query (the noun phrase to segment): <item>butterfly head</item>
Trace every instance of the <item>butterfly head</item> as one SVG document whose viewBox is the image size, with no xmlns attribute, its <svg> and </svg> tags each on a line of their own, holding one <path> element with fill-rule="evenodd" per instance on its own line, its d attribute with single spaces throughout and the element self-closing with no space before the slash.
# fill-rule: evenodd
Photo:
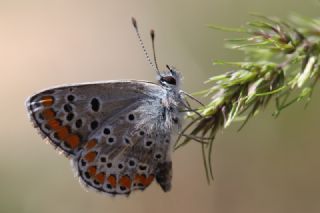
<svg viewBox="0 0 320 213">
<path fill-rule="evenodd" d="M 159 79 L 159 83 L 163 86 L 165 87 L 174 89 L 175 88 L 179 88 L 181 79 L 181 74 L 173 67 L 167 65 L 168 71 L 165 71 L 160 74 Z"/>
</svg>

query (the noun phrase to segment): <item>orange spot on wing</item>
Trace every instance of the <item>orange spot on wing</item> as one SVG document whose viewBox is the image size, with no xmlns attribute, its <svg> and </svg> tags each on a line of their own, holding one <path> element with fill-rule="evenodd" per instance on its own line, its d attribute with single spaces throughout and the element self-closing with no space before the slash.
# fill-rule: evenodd
<svg viewBox="0 0 320 213">
<path fill-rule="evenodd" d="M 86 154 L 84 158 L 86 159 L 86 161 L 90 162 L 94 161 L 94 160 L 96 157 L 97 153 L 95 152 L 90 152 Z"/>
<path fill-rule="evenodd" d="M 130 188 L 131 186 L 131 180 L 129 176 L 122 176 L 119 181 L 119 184 L 126 187 L 126 188 Z"/>
<path fill-rule="evenodd" d="M 54 102 L 54 98 L 51 96 L 45 96 L 41 98 L 41 102 L 43 106 L 51 106 Z"/>
<path fill-rule="evenodd" d="M 95 146 L 96 146 L 97 142 L 95 139 L 93 139 L 89 141 L 88 142 L 86 146 L 86 149 L 89 150 Z"/>
<path fill-rule="evenodd" d="M 60 121 L 56 119 L 51 119 L 53 120 L 49 120 L 48 123 L 49 127 L 54 130 L 56 130 L 60 128 L 61 126 L 61 125 Z"/>
<path fill-rule="evenodd" d="M 147 179 L 146 177 L 145 184 L 143 184 L 147 186 L 151 184 L 154 179 L 154 175 L 149 175 Z"/>
<path fill-rule="evenodd" d="M 62 140 L 65 140 L 69 137 L 70 133 L 69 135 L 69 130 L 67 126 L 63 126 L 56 131 L 56 132 L 58 136 L 58 138 Z"/>
<path fill-rule="evenodd" d="M 145 175 L 142 175 L 136 174 L 134 178 L 134 182 L 144 184 L 142 185 L 146 185 L 144 183 L 146 178 Z"/>
<path fill-rule="evenodd" d="M 108 181 L 113 188 L 117 187 L 116 186 L 116 177 L 113 175 L 111 175 L 108 177 Z"/>
<path fill-rule="evenodd" d="M 70 149 L 74 149 L 78 147 L 80 143 L 80 137 L 78 135 L 74 134 L 70 134 L 66 139 L 65 142 L 72 148 Z"/>
<path fill-rule="evenodd" d="M 135 175 L 134 180 L 134 182 L 138 184 L 142 184 L 145 188 L 146 187 L 151 184 L 154 178 L 154 175 L 152 175 L 148 176 L 148 179 L 145 175 L 141 174 L 143 175 L 136 174 L 138 175 Z"/>
<path fill-rule="evenodd" d="M 55 116 L 55 112 L 51 109 L 50 108 L 48 109 L 43 110 L 42 115 L 45 120 L 49 120 L 54 118 Z"/>
<path fill-rule="evenodd" d="M 105 173 L 102 172 L 98 174 L 95 176 L 96 181 L 97 181 L 101 184 L 105 183 L 104 182 L 105 177 Z"/>
<path fill-rule="evenodd" d="M 91 177 L 94 177 L 96 173 L 96 167 L 94 166 L 90 166 L 92 167 L 89 167 L 87 171 Z"/>
</svg>

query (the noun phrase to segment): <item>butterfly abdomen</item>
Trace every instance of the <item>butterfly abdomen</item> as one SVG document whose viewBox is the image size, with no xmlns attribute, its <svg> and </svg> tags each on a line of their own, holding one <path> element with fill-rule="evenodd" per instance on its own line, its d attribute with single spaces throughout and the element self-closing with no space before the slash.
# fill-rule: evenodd
<svg viewBox="0 0 320 213">
<path fill-rule="evenodd" d="M 170 190 L 171 188 L 172 170 L 172 162 L 170 161 L 165 161 L 167 162 L 160 163 L 159 162 L 158 167 L 156 171 L 156 180 L 159 184 L 163 190 L 164 191 L 166 192 Z"/>
</svg>

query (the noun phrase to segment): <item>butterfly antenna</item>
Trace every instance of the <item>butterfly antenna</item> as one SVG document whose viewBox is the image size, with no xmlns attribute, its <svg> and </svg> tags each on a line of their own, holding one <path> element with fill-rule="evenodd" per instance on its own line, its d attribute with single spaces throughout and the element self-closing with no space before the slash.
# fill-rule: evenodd
<svg viewBox="0 0 320 213">
<path fill-rule="evenodd" d="M 151 66 L 156 72 L 159 76 L 161 76 L 159 70 L 157 68 L 152 62 L 150 58 L 148 53 L 147 52 L 143 42 L 140 35 L 138 28 L 136 19 L 132 17 L 132 21 L 133 27 L 134 27 L 138 38 L 141 46 L 147 59 L 147 60 Z"/>
<path fill-rule="evenodd" d="M 155 32 L 156 31 L 152 30 L 151 29 L 150 34 L 152 42 L 153 55 L 154 59 L 155 66 L 158 71 L 159 71 L 158 65 L 157 62 L 156 54 L 155 49 Z"/>
</svg>

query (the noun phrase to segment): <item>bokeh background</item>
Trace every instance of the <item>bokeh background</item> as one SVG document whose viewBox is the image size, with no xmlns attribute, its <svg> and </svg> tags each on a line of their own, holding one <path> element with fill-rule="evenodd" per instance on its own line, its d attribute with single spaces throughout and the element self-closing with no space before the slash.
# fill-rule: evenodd
<svg viewBox="0 0 320 213">
<path fill-rule="evenodd" d="M 222 73 L 226 68 L 211 66 L 213 59 L 242 60 L 241 53 L 224 49 L 223 38 L 236 36 L 231 33 L 217 32 L 207 28 L 206 24 L 216 24 L 228 26 L 240 26 L 250 19 L 249 12 L 257 12 L 272 16 L 286 17 L 294 12 L 310 17 L 319 15 L 319 6 L 316 1 L 286 0 L 173 0 L 139 0 L 133 1 L 111 0 L 0 0 L 0 116 L 0 212 L 30 213 L 85 212 L 142 213 L 178 212 L 261 213 L 283 213 L 320 212 L 320 162 L 319 125 L 320 89 L 316 91 L 311 104 L 306 110 L 299 104 L 289 108 L 276 120 L 271 115 L 273 109 L 271 106 L 250 122 L 241 132 L 237 132 L 237 124 L 219 133 L 214 146 L 213 160 L 215 181 L 208 186 L 206 180 L 202 160 L 200 146 L 195 142 L 174 153 L 174 174 L 172 191 L 164 194 L 156 183 L 143 192 L 137 192 L 128 197 L 110 197 L 90 191 L 86 192 L 79 184 L 71 171 L 69 161 L 45 144 L 29 121 L 24 104 L 26 98 L 39 90 L 61 84 L 116 79 L 139 79 L 154 80 L 155 76 L 145 59 L 131 25 L 131 17 L 136 16 L 146 46 L 150 49 L 149 29 L 153 27 L 156 31 L 156 46 L 159 63 L 163 68 L 165 64 L 175 65 L 184 75 L 184 90 L 194 92 L 204 88 L 203 82 L 210 76 Z"/>
</svg>

